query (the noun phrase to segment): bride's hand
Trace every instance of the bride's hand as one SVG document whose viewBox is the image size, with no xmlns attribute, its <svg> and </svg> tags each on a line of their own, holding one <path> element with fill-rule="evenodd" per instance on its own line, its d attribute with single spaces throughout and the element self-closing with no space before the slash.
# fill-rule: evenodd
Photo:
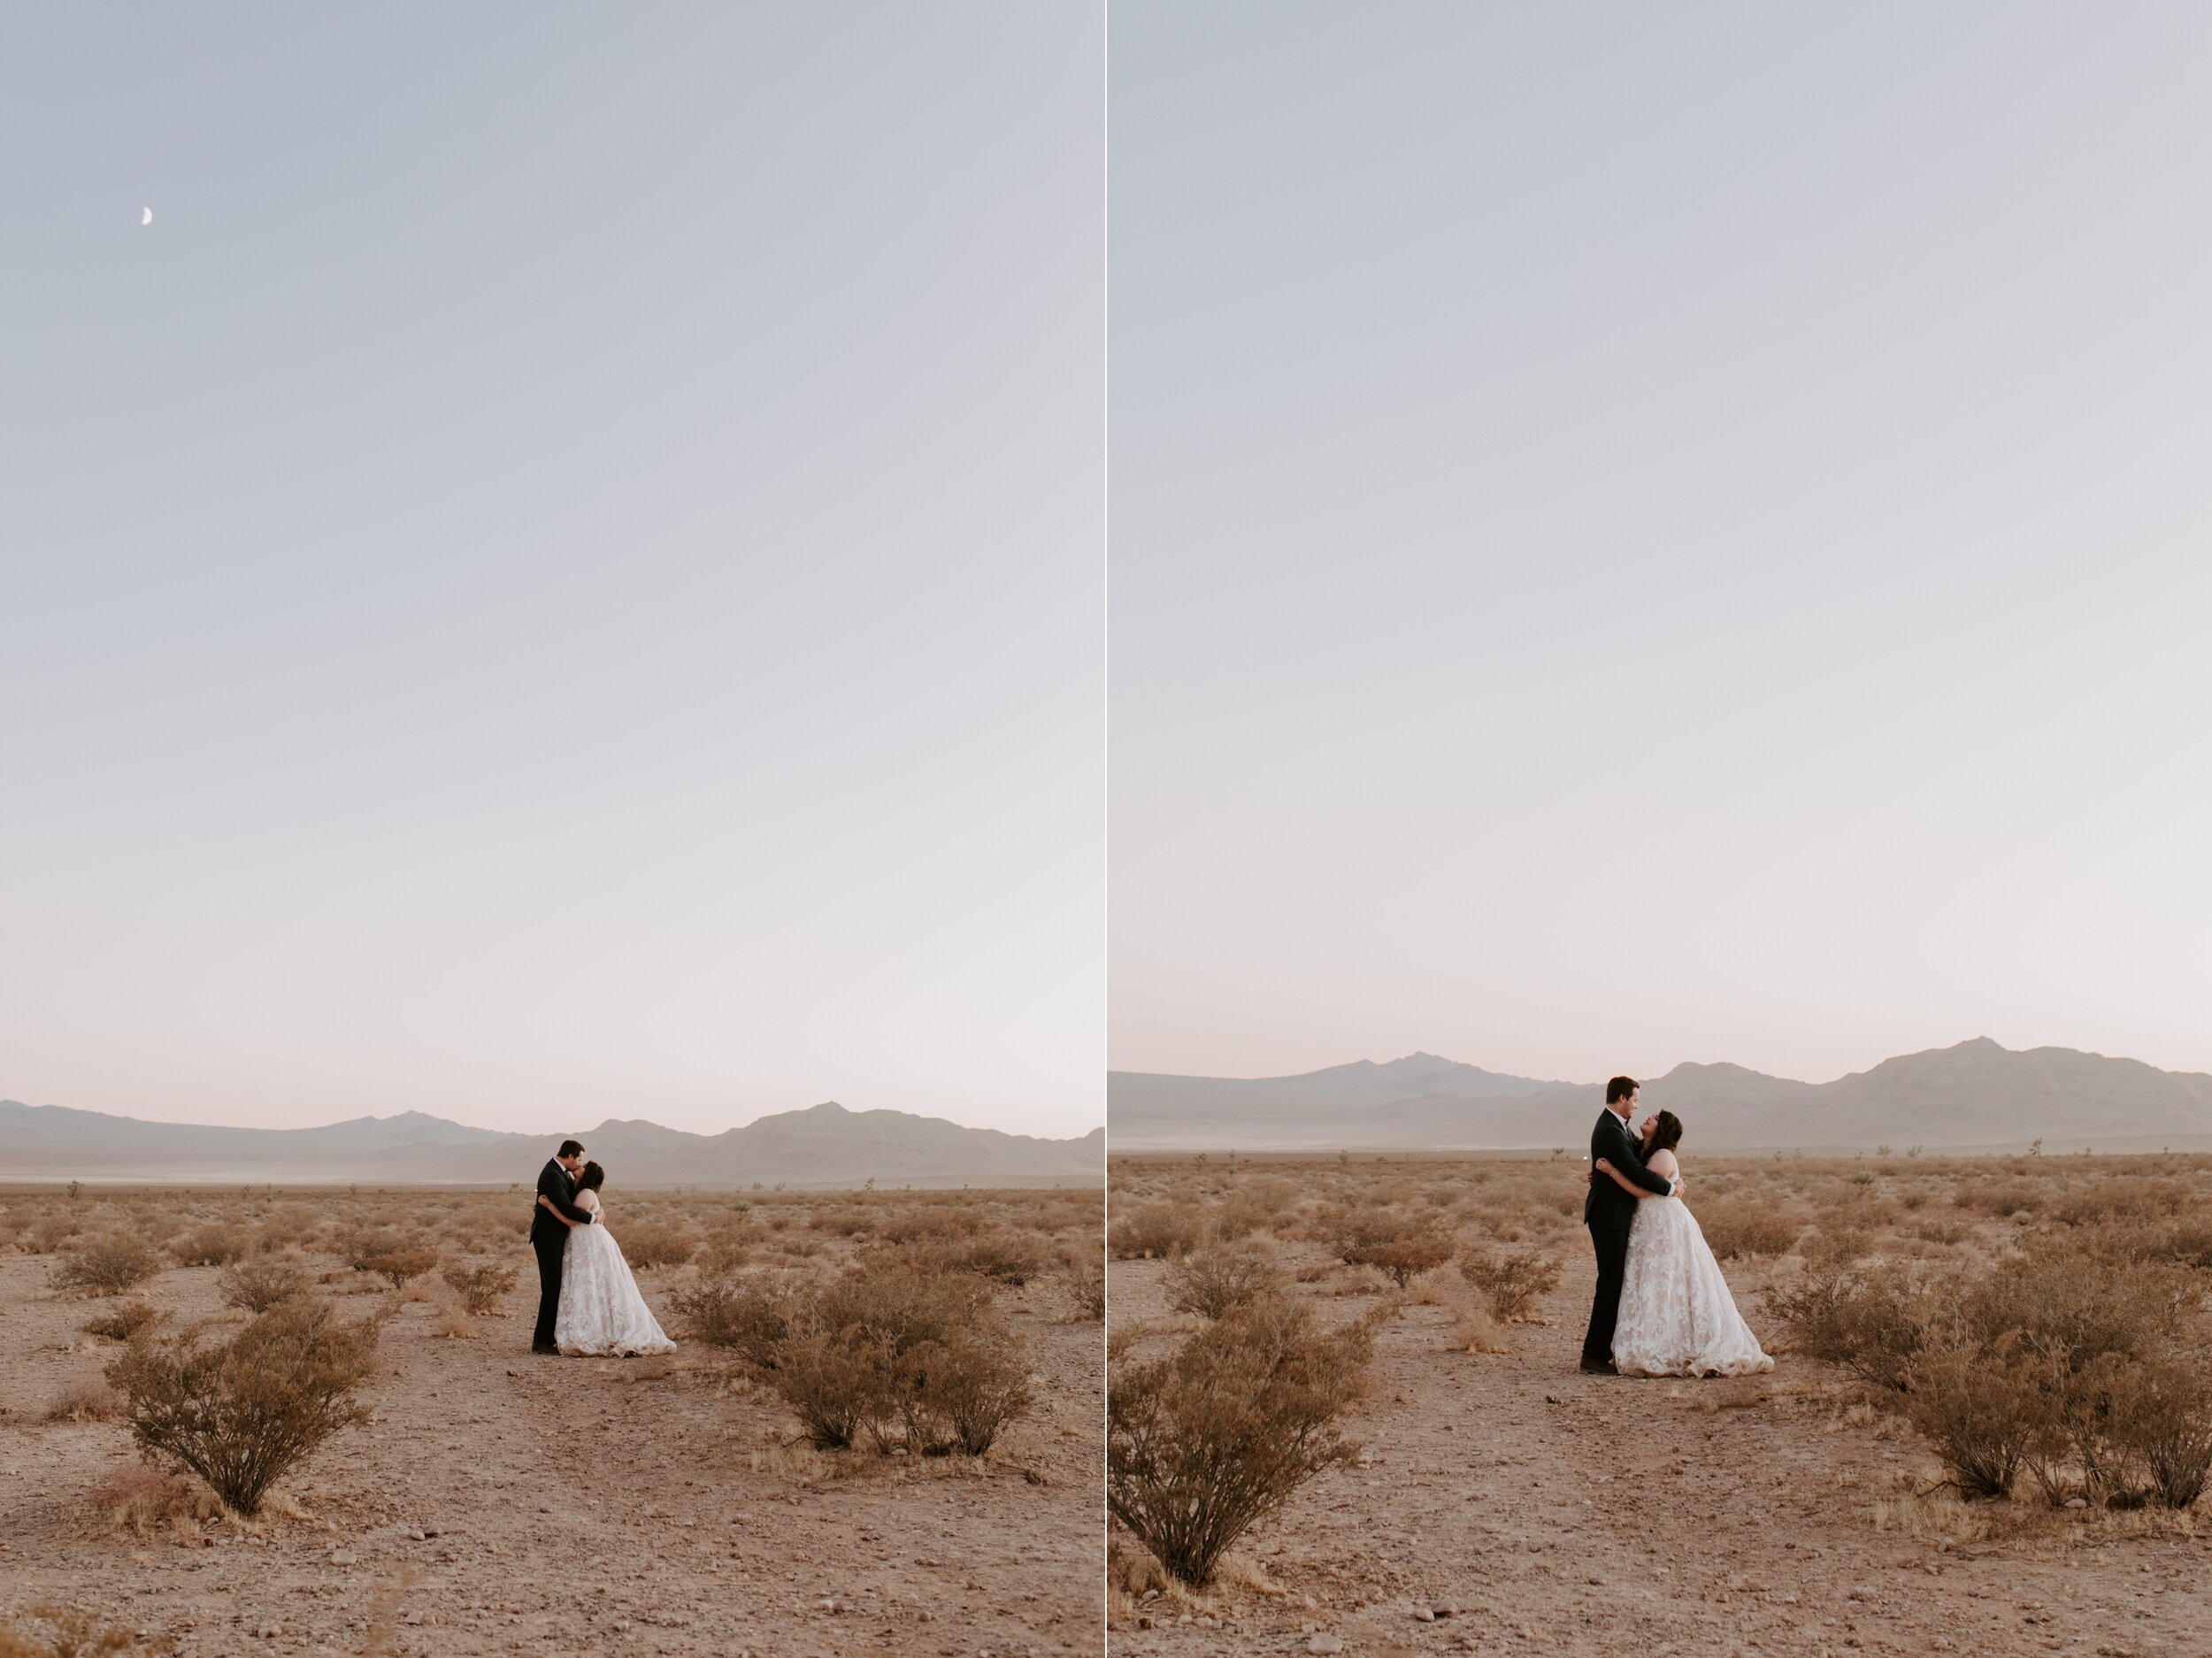
<svg viewBox="0 0 2212 1658">
<path fill-rule="evenodd" d="M 1601 1156 L 1597 1159 L 1594 1166 L 1598 1171 L 1612 1172 L 1613 1167 L 1609 1159 Z"/>
</svg>

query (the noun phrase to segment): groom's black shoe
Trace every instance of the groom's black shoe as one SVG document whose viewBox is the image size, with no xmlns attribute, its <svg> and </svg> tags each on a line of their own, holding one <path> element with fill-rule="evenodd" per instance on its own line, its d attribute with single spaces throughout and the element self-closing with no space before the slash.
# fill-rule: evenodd
<svg viewBox="0 0 2212 1658">
<path fill-rule="evenodd" d="M 537 1344 L 534 1343 L 531 1350 L 535 1354 L 554 1355 L 558 1356 L 560 1352 L 557 1346 Z"/>
<path fill-rule="evenodd" d="M 1585 1359 L 1580 1362 L 1579 1369 L 1584 1373 L 1597 1375 L 1616 1375 L 1619 1374 L 1617 1364 L 1609 1359 L 1595 1362 Z"/>
</svg>

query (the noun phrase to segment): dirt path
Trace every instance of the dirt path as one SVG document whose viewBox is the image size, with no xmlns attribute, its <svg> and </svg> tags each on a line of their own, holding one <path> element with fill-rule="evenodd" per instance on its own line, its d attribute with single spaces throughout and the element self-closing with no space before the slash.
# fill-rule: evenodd
<svg viewBox="0 0 2212 1658">
<path fill-rule="evenodd" d="M 1056 1283 L 1002 1293 L 1002 1306 L 1036 1357 L 1038 1408 L 981 1463 L 826 1456 L 792 1445 L 793 1423 L 773 1400 L 729 1389 L 690 1352 L 671 1360 L 539 1359 L 526 1351 L 534 1285 L 523 1285 L 479 1340 L 442 1339 L 428 1306 L 402 1310 L 380 1348 L 389 1371 L 369 1393 L 377 1420 L 334 1441 L 293 1489 L 309 1519 L 273 1518 L 257 1537 L 217 1525 L 203 1539 L 119 1534 L 90 1509 L 88 1493 L 137 1462 L 120 1424 L 40 1420 L 65 1383 L 95 1374 L 113 1348 L 93 1352 L 76 1332 L 93 1308 L 47 1296 L 48 1259 L 0 1256 L 0 1471 L 11 1499 L 0 1510 L 0 1621 L 51 1600 L 175 1637 L 182 1654 L 360 1654 L 381 1616 L 396 1623 L 393 1650 L 413 1654 L 538 1653 L 1049 1654 L 1099 1652 L 1099 1328 L 1074 1321 Z M 211 1269 L 165 1271 L 149 1298 L 186 1317 L 217 1310 Z"/>
<path fill-rule="evenodd" d="M 1843 1424 L 1824 1371 L 1786 1360 L 1770 1378 L 1681 1383 L 1585 1377 L 1574 1368 L 1594 1272 L 1586 1255 L 1573 1261 L 1540 1325 L 1510 1327 L 1515 1352 L 1477 1355 L 1448 1350 L 1454 1316 L 1439 1306 L 1408 1306 L 1378 1342 L 1374 1396 L 1350 1428 L 1368 1451 L 1364 1465 L 1326 1472 L 1241 1547 L 1265 1581 L 1187 1600 L 1171 1593 L 1141 1606 L 1118 1596 L 1109 1641 L 1115 1654 L 1517 1652 L 1606 1654 L 2084 1654 L 2145 1658 L 2212 1654 L 2212 1541 L 2170 1521 L 2170 1536 L 2105 1536 L 2128 1521 L 2019 1511 L 2019 1520 L 2046 1534 L 1956 1546 L 1876 1526 L 1875 1503 L 1929 1463 L 1919 1445 Z M 1159 1263 L 1115 1263 L 1113 1322 L 1165 1316 Z M 1360 1296 L 1321 1301 L 1333 1317 L 1372 1303 Z M 1754 1329 L 1766 1328 L 1755 1296 L 1743 1296 Z M 1322 1258 L 1302 1245 L 1282 1252 L 1299 1262 Z"/>
</svg>

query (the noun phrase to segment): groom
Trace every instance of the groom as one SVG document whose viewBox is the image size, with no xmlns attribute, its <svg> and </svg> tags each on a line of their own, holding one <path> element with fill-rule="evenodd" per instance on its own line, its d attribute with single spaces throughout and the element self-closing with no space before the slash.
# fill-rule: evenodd
<svg viewBox="0 0 2212 1658">
<path fill-rule="evenodd" d="M 1630 1231 L 1639 1201 L 1595 1166 L 1601 1156 L 1634 1183 L 1655 1194 L 1671 1196 L 1675 1183 L 1645 1168 L 1640 1146 L 1627 1124 L 1637 1101 L 1640 1085 L 1631 1078 L 1617 1075 L 1607 1084 L 1606 1104 L 1592 1133 L 1589 1186 L 1584 1217 L 1593 1240 L 1597 1263 L 1597 1283 L 1578 1368 L 1593 1374 L 1618 1374 L 1611 1353 L 1623 1284 Z"/>
<path fill-rule="evenodd" d="M 541 1283 L 541 1297 L 533 1344 L 534 1353 L 558 1355 L 555 1336 L 565 1251 L 569 1228 L 551 1209 L 534 1203 L 530 1240 L 536 1256 Z M 591 1214 L 573 1204 L 576 1178 L 585 1167 L 584 1147 L 573 1139 L 564 1140 L 557 1155 L 545 1165 L 537 1181 L 537 1195 L 547 1199 L 575 1224 L 590 1224 Z"/>
</svg>

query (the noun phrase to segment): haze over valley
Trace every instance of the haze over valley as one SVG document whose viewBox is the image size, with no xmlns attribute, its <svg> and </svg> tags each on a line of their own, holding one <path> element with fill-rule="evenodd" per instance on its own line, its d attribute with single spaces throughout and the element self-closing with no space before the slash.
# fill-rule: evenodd
<svg viewBox="0 0 2212 1658">
<path fill-rule="evenodd" d="M 741 1187 L 757 1183 L 845 1187 L 873 1180 L 885 1185 L 1002 1186 L 1097 1184 L 1102 1178 L 1102 1129 L 1079 1138 L 1052 1140 L 963 1126 L 943 1119 L 886 1109 L 851 1111 L 833 1101 L 769 1116 L 712 1136 L 686 1132 L 641 1119 L 607 1119 L 595 1126 L 534 1134 L 486 1131 L 414 1111 L 298 1129 L 241 1128 L 149 1122 L 117 1116 L 0 1100 L 0 1143 L 7 1148 L 6 1178 L 198 1183 L 323 1182 L 470 1184 L 532 1181 L 565 1132 L 574 1132 L 616 1186 Z"/>
<path fill-rule="evenodd" d="M 1892 1059 L 1821 1085 L 1767 1075 L 1731 1063 L 1681 1063 L 1662 1076 L 1642 1079 L 1641 1109 L 1671 1109 L 1686 1122 L 1685 1155 L 1699 1150 L 1839 1149 L 2017 1150 L 2042 1140 L 2047 1151 L 2212 1149 L 2212 1074 L 2162 1071 L 2140 1062 L 2052 1046 L 2012 1051 L 1985 1037 Z M 1300 1076 L 1245 1079 L 1110 1072 L 1109 1106 L 1113 1149 L 1512 1148 L 1584 1146 L 1604 1086 L 1508 1076 L 1423 1052 L 1382 1063 L 1364 1060 Z"/>
</svg>

